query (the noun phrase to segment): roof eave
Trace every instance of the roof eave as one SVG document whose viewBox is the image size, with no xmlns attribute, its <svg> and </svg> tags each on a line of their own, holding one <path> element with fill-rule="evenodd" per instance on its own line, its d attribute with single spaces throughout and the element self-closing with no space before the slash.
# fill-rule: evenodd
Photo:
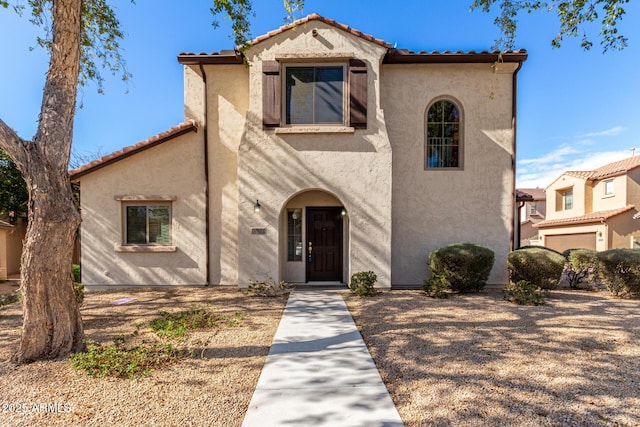
<svg viewBox="0 0 640 427">
<path fill-rule="evenodd" d="M 69 171 L 69 177 L 72 182 L 76 182 L 82 177 L 124 159 L 161 144 L 167 141 L 191 132 L 197 132 L 197 125 L 191 121 L 189 122 L 184 122 L 176 127 L 152 137 L 147 141 L 128 147 L 89 163 L 73 170 Z"/>
<path fill-rule="evenodd" d="M 389 49 L 384 58 L 383 63 L 388 64 L 411 64 L 434 63 L 494 63 L 498 62 L 521 63 L 527 60 L 528 53 L 524 50 L 501 52 L 496 51 L 492 52 L 485 51 L 479 52 L 472 51 L 466 52 L 459 51 L 455 52 L 421 52 L 417 53 L 401 49 Z"/>
</svg>

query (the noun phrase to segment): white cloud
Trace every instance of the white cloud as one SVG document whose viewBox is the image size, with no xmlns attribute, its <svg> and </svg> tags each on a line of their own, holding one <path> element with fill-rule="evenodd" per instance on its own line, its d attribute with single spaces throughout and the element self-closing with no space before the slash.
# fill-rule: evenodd
<svg viewBox="0 0 640 427">
<path fill-rule="evenodd" d="M 586 152 L 578 150 L 571 151 L 567 149 L 568 147 L 561 147 L 539 158 L 531 159 L 526 159 L 518 162 L 516 171 L 517 175 L 516 179 L 518 188 L 545 188 L 549 185 L 565 171 L 586 171 L 596 169 L 607 164 L 629 157 L 631 154 L 629 150 L 608 151 L 598 152 Z"/>
<path fill-rule="evenodd" d="M 626 130 L 627 129 L 622 126 L 615 126 L 615 127 L 605 130 L 597 132 L 592 132 L 577 136 L 577 138 L 590 138 L 606 136 L 616 136 L 620 134 Z"/>
</svg>

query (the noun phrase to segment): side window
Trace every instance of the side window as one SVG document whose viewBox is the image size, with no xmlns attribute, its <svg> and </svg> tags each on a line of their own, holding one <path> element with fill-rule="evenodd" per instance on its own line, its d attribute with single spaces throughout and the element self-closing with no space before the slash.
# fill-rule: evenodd
<svg viewBox="0 0 640 427">
<path fill-rule="evenodd" d="M 298 208 L 296 209 L 288 209 L 287 214 L 287 238 L 288 240 L 287 245 L 288 261 L 302 261 L 302 210 Z"/>
<path fill-rule="evenodd" d="M 172 241 L 171 230 L 171 205 L 157 203 L 142 204 L 124 204 L 124 232 L 123 241 L 125 245 L 171 245 Z"/>
<path fill-rule="evenodd" d="M 609 180 L 604 182 L 604 195 L 606 196 L 610 196 L 614 195 L 614 182 L 613 180 Z"/>
<path fill-rule="evenodd" d="M 461 118 L 460 109 L 452 100 L 442 99 L 436 101 L 428 108 L 426 120 L 425 153 L 425 169 L 454 168 L 462 168 L 461 153 Z"/>
</svg>

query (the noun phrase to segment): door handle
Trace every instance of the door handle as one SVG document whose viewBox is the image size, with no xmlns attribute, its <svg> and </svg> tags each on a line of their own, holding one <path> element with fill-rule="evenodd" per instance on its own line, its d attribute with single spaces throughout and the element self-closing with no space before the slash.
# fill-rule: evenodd
<svg viewBox="0 0 640 427">
<path fill-rule="evenodd" d="M 308 261 L 310 264 L 313 260 L 312 255 L 312 250 L 313 250 L 312 246 L 312 242 L 310 240 L 308 243 Z"/>
<path fill-rule="evenodd" d="M 313 249 L 312 247 L 312 243 L 311 240 L 308 244 L 308 253 L 311 254 Z"/>
</svg>

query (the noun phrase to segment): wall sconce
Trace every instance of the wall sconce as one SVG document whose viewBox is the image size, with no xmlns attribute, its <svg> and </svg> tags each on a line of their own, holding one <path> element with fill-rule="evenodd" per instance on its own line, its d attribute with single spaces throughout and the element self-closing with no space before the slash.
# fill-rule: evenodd
<svg viewBox="0 0 640 427">
<path fill-rule="evenodd" d="M 14 223 L 16 218 L 16 214 L 15 211 L 9 211 L 8 216 L 9 214 L 9 221 L 12 225 Z"/>
<path fill-rule="evenodd" d="M 256 204 L 254 206 L 254 212 L 256 213 L 260 213 L 261 211 L 261 206 L 258 200 L 256 200 Z"/>
<path fill-rule="evenodd" d="M 602 231 L 599 231 L 598 233 L 598 237 L 602 237 L 603 234 Z"/>
<path fill-rule="evenodd" d="M 345 208 L 342 208 L 341 212 L 341 216 L 344 217 L 347 215 L 347 212 Z"/>
</svg>

